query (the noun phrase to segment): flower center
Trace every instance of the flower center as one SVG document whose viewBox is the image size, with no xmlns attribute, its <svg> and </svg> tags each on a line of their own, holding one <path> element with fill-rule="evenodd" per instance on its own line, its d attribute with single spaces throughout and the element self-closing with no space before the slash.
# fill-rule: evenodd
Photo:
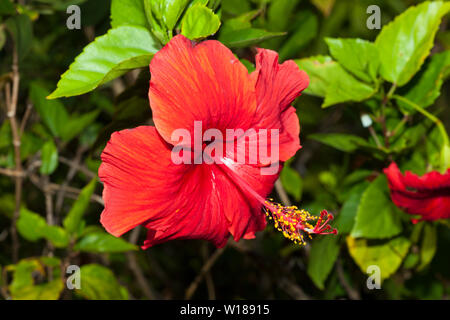
<svg viewBox="0 0 450 320">
<path fill-rule="evenodd" d="M 267 217 L 274 222 L 274 226 L 278 231 L 282 232 L 285 237 L 297 244 L 303 245 L 306 244 L 305 239 L 305 235 L 312 239 L 312 234 L 337 234 L 338 232 L 336 228 L 332 228 L 328 223 L 334 219 L 333 215 L 324 210 L 321 211 L 320 216 L 316 216 L 303 209 L 299 209 L 295 206 L 284 206 L 275 202 L 271 199 L 266 200 L 255 191 L 236 171 L 231 160 L 226 158 L 222 158 L 222 162 L 242 188 L 254 197 L 257 201 L 261 203 L 265 212 Z"/>
<path fill-rule="evenodd" d="M 264 206 L 265 212 L 269 219 L 274 221 L 274 226 L 278 231 L 282 232 L 285 237 L 297 244 L 306 244 L 304 237 L 306 233 L 310 239 L 312 234 L 336 234 L 338 233 L 337 229 L 331 227 L 328 223 L 334 218 L 332 214 L 328 213 L 326 210 L 322 210 L 319 217 L 312 215 L 307 211 L 303 209 L 299 209 L 295 206 L 283 206 L 280 204 L 272 202 L 271 199 L 265 201 Z"/>
</svg>

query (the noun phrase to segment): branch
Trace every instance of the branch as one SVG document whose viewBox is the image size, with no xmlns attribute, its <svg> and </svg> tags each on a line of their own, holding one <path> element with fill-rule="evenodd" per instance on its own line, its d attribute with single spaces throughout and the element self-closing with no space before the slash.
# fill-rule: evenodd
<svg viewBox="0 0 450 320">
<path fill-rule="evenodd" d="M 351 287 L 347 281 L 345 277 L 343 267 L 340 259 L 338 258 L 336 265 L 336 268 L 339 281 L 342 286 L 347 293 L 350 299 L 353 300 L 361 300 L 361 298 L 359 292 Z"/>
<path fill-rule="evenodd" d="M 22 172 L 21 155 L 21 140 L 18 123 L 17 124 L 16 113 L 18 100 L 20 79 L 17 47 L 14 45 L 13 50 L 12 77 L 12 89 L 10 86 L 9 81 L 6 85 L 6 94 L 7 116 L 10 122 L 14 149 L 15 167 L 15 172 Z M 20 174 L 15 177 L 15 207 L 12 219 L 11 227 L 12 247 L 12 260 L 15 264 L 18 260 L 19 254 L 19 241 L 16 228 L 16 224 L 20 214 L 23 178 Z"/>
<path fill-rule="evenodd" d="M 277 193 L 280 198 L 283 205 L 286 206 L 290 206 L 292 205 L 288 196 L 281 183 L 280 179 L 277 179 L 275 183 L 275 188 Z"/>
<path fill-rule="evenodd" d="M 187 300 L 191 299 L 191 298 L 197 289 L 202 280 L 206 274 L 212 267 L 217 260 L 223 253 L 226 247 L 227 246 L 224 247 L 216 250 L 209 258 L 204 264 L 200 271 L 200 272 L 191 284 L 186 291 L 185 298 Z"/>
<path fill-rule="evenodd" d="M 128 265 L 130 269 L 133 273 L 136 278 L 138 284 L 146 297 L 151 300 L 156 300 L 157 296 L 154 290 L 147 281 L 142 270 L 139 265 L 136 258 L 136 252 L 126 252 L 126 256 L 128 261 Z M 129 240 L 130 243 L 136 244 L 138 236 L 139 236 L 140 228 L 138 227 L 132 231 Z"/>
<path fill-rule="evenodd" d="M 67 196 L 68 197 L 72 199 L 76 199 L 81 192 L 82 190 L 72 187 L 68 186 L 64 187 L 61 185 L 53 183 L 49 183 L 47 186 L 49 192 L 53 193 L 60 190 L 62 188 L 68 193 Z M 34 184 L 40 189 L 44 191 L 45 188 L 41 182 L 39 177 L 35 174 L 30 174 L 29 177 L 33 184 Z M 104 206 L 104 202 L 101 196 L 97 195 L 98 194 L 93 194 L 91 197 L 91 201 L 96 202 L 101 205 Z"/>
<path fill-rule="evenodd" d="M 55 208 L 56 213 L 59 214 L 61 211 L 63 205 L 64 199 L 65 190 L 64 188 L 68 186 L 70 182 L 78 171 L 79 165 L 84 150 L 85 149 L 80 147 L 77 151 L 75 157 L 74 161 L 70 162 L 70 167 L 62 186 L 57 195 L 56 203 Z"/>
</svg>

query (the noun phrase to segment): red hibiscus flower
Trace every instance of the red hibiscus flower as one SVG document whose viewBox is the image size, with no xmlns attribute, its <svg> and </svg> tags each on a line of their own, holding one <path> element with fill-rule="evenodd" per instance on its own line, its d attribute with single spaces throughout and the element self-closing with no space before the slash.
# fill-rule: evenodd
<svg viewBox="0 0 450 320">
<path fill-rule="evenodd" d="M 388 168 L 384 169 L 384 173 L 387 175 L 392 200 L 397 206 L 403 209 L 408 213 L 414 215 L 420 215 L 422 218 L 411 220 L 415 223 L 421 220 L 426 220 L 431 221 L 441 219 L 450 218 L 450 169 L 444 174 L 434 171 L 427 173 L 420 177 L 408 171 L 407 170 L 403 176 L 396 163 L 392 163 Z"/>
<path fill-rule="evenodd" d="M 295 222 L 295 233 L 290 228 L 287 232 L 297 239 L 301 230 L 312 233 L 324 233 L 331 228 L 320 222 L 329 214 L 323 213 L 317 227 L 312 226 L 306 221 L 312 219 L 303 211 L 292 208 L 279 208 L 271 202 L 266 202 L 265 198 L 271 191 L 280 169 L 269 175 L 261 175 L 261 167 L 275 164 L 259 161 L 252 165 L 238 163 L 226 153 L 219 163 L 205 164 L 175 164 L 171 157 L 174 146 L 180 142 L 173 135 L 174 131 L 182 129 L 195 136 L 195 123 L 201 122 L 201 136 L 207 129 L 215 129 L 223 133 L 229 129 L 279 129 L 279 159 L 281 163 L 293 156 L 300 147 L 299 134 L 299 121 L 294 108 L 290 104 L 308 86 L 309 78 L 292 60 L 278 65 L 278 56 L 274 51 L 260 49 L 256 57 L 256 69 L 251 75 L 230 50 L 217 41 L 192 42 L 179 34 L 154 56 L 150 65 L 151 78 L 149 96 L 155 126 L 141 126 L 134 129 L 115 132 L 102 153 L 102 163 L 99 170 L 99 176 L 104 185 L 103 197 L 105 205 L 100 221 L 107 231 L 117 237 L 141 224 L 149 230 L 143 249 L 172 239 L 203 239 L 211 241 L 218 247 L 224 246 L 230 234 L 237 241 L 241 238 L 253 238 L 255 232 L 264 229 L 266 222 L 262 207 L 277 221 L 288 216 L 292 220 L 285 219 L 277 226 L 285 231 Z M 182 151 L 188 153 L 190 158 L 197 158 L 197 153 L 191 152 L 194 142 L 190 140 Z M 208 144 L 204 142 L 201 146 L 202 152 Z"/>
</svg>

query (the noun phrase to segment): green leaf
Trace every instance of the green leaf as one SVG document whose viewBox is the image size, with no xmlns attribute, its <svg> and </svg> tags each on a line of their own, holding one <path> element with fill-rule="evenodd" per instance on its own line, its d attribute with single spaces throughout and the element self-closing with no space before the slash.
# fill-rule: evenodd
<svg viewBox="0 0 450 320">
<path fill-rule="evenodd" d="M 360 79 L 366 82 L 372 82 L 376 80 L 377 75 L 380 62 L 377 47 L 371 42 L 360 39 L 354 39 L 326 38 L 325 40 L 328 45 L 331 54 L 340 64 L 343 67 L 348 71 Z"/>
<path fill-rule="evenodd" d="M 57 167 L 58 165 L 58 151 L 53 141 L 54 140 L 50 140 L 44 144 L 41 150 L 41 157 L 42 163 L 40 169 L 40 173 L 43 175 L 49 175 L 53 173 Z"/>
<path fill-rule="evenodd" d="M 299 1 L 300 0 L 273 0 L 270 5 L 267 14 L 268 22 L 267 20 L 268 29 L 272 31 L 285 31 L 289 25 L 290 20 L 288 19 L 290 15 L 294 10 Z"/>
<path fill-rule="evenodd" d="M 39 259 L 29 259 L 25 260 L 21 260 L 14 268 L 13 280 L 9 287 L 11 294 L 13 300 L 57 300 L 59 297 L 64 287 L 62 279 L 55 275 L 55 280 L 43 284 L 35 285 L 33 279 L 33 272 L 38 272 L 42 275 L 44 275 L 44 267 Z"/>
<path fill-rule="evenodd" d="M 336 219 L 335 226 L 340 234 L 345 234 L 350 233 L 354 225 L 355 220 L 361 200 L 361 198 L 367 188 L 369 184 L 366 180 L 352 188 L 350 195 L 347 199 L 343 204 L 340 212 Z"/>
<path fill-rule="evenodd" d="M 392 237 L 400 233 L 402 229 L 400 218 L 400 210 L 393 204 L 391 200 L 387 183 L 387 179 L 385 175 L 379 175 L 368 187 L 363 194 L 361 200 L 357 213 L 355 223 L 351 232 L 351 236 L 354 238 L 362 237 L 372 239 L 380 239 Z"/>
<path fill-rule="evenodd" d="M 435 1 L 431 2 L 425 2 L 416 6 L 412 6 L 383 28 L 376 39 L 375 43 L 378 48 L 381 60 L 381 67 L 380 72 L 382 77 L 386 80 L 395 83 L 399 86 L 406 84 L 419 69 L 433 46 L 435 36 L 442 18 L 450 9 L 450 3 L 445 3 L 441 1 Z"/>
<path fill-rule="evenodd" d="M 181 15 L 189 2 L 189 0 L 145 0 L 150 2 L 151 9 L 156 19 L 157 19 L 169 30 L 174 29 Z"/>
<path fill-rule="evenodd" d="M 327 236 L 316 240 L 312 242 L 307 269 L 308 274 L 318 288 L 322 290 L 324 289 L 324 283 L 332 269 L 337 258 L 339 253 L 339 245 L 337 236 Z"/>
<path fill-rule="evenodd" d="M 317 36 L 319 22 L 316 14 L 310 11 L 306 10 L 300 12 L 296 19 L 297 23 L 291 36 L 285 41 L 283 41 L 282 45 L 279 51 L 279 56 L 282 61 L 295 56 L 299 53 L 302 48 L 304 47 Z"/>
<path fill-rule="evenodd" d="M 199 5 L 194 5 L 187 10 L 182 20 L 182 25 L 181 30 L 183 35 L 192 40 L 195 40 L 208 37 L 209 36 L 216 33 L 219 28 L 221 23 L 219 18 L 212 10 L 205 6 Z"/>
<path fill-rule="evenodd" d="M 22 207 L 20 211 L 20 216 L 17 222 L 17 229 L 21 236 L 28 240 L 33 242 L 38 240 L 42 238 L 45 229 L 47 225 L 45 219 L 41 216 L 23 207 Z"/>
<path fill-rule="evenodd" d="M 250 5 L 249 0 L 222 0 L 222 5 L 221 3 L 222 10 L 233 15 L 240 15 L 251 10 L 251 6 Z"/>
<path fill-rule="evenodd" d="M 250 28 L 252 27 L 251 20 L 252 20 L 259 14 L 259 10 L 254 10 L 247 12 L 237 17 L 229 19 L 225 21 L 224 22 L 221 28 L 221 32 L 236 30 L 240 30 Z"/>
<path fill-rule="evenodd" d="M 35 82 L 33 82 L 30 87 L 30 97 L 34 104 L 34 107 L 40 116 L 42 120 L 54 137 L 59 137 L 65 124 L 69 121 L 69 116 L 64 106 L 60 101 L 56 100 L 47 100 L 45 95 L 48 95 L 48 91 Z"/>
<path fill-rule="evenodd" d="M 82 218 L 89 204 L 92 195 L 95 189 L 97 179 L 93 178 L 89 183 L 89 184 L 84 187 L 63 222 L 65 229 L 71 234 L 78 233 Z"/>
<path fill-rule="evenodd" d="M 63 141 L 67 142 L 80 135 L 91 123 L 95 121 L 100 112 L 99 110 L 96 110 L 79 116 L 73 115 L 69 118 L 65 126 L 61 128 L 60 136 Z"/>
<path fill-rule="evenodd" d="M 46 126 L 55 137 L 59 137 L 64 141 L 69 141 L 76 137 L 90 124 L 96 119 L 100 111 L 96 110 L 82 115 L 80 116 L 73 114 L 69 116 L 63 104 L 57 100 L 49 100 L 45 98 L 49 93 L 48 91 L 35 82 L 31 84 L 30 96 L 35 108 L 42 119 Z"/>
<path fill-rule="evenodd" d="M 94 41 L 84 48 L 83 52 L 77 57 L 68 70 L 62 75 L 55 91 L 47 97 L 50 99 L 79 95 L 86 93 L 96 88 L 100 85 L 122 75 L 132 69 L 148 66 L 149 62 L 158 49 L 159 45 L 155 42 L 147 29 L 137 26 L 121 26 L 112 29 L 105 35 L 98 37 Z"/>
<path fill-rule="evenodd" d="M 111 4 L 111 25 L 113 29 L 122 25 L 130 25 L 141 26 L 147 28 L 149 27 L 145 13 L 144 5 L 143 0 L 113 0 Z"/>
<path fill-rule="evenodd" d="M 448 169 L 450 168 L 450 146 L 445 144 L 442 146 L 441 155 L 441 162 L 440 160 L 442 171 L 444 172 Z"/>
<path fill-rule="evenodd" d="M 81 288 L 75 292 L 87 299 L 94 300 L 128 300 L 128 291 L 119 284 L 111 270 L 98 264 L 87 264 L 89 265 L 84 265 L 80 268 L 81 278 Z"/>
<path fill-rule="evenodd" d="M 422 107 L 423 108 L 427 107 L 433 104 L 440 94 L 440 90 L 443 83 L 446 72 L 450 69 L 450 51 L 445 51 L 440 53 L 439 53 L 432 56 L 424 72 L 420 76 L 418 80 L 408 91 L 404 96 L 404 97 Z M 401 101 L 399 101 L 399 104 L 407 108 Z"/>
<path fill-rule="evenodd" d="M 101 231 L 96 231 L 98 232 L 89 233 L 79 240 L 74 247 L 74 250 L 77 250 L 86 252 L 103 253 L 124 252 L 132 250 L 137 250 L 137 246 L 133 244 L 129 243 L 121 238 L 115 237 L 105 232 Z"/>
<path fill-rule="evenodd" d="M 423 270 L 432 260 L 436 252 L 437 248 L 437 231 L 435 226 L 428 223 L 424 225 L 423 237 L 420 250 L 420 263 L 416 270 L 420 271 Z"/>
<path fill-rule="evenodd" d="M 335 0 L 311 0 L 310 2 L 318 8 L 316 9 L 319 9 L 325 17 L 328 17 L 332 10 L 335 3 Z"/>
<path fill-rule="evenodd" d="M 233 30 L 219 33 L 219 40 L 227 46 L 233 48 L 238 48 L 250 46 L 254 45 L 262 41 L 270 39 L 276 37 L 282 36 L 286 34 L 285 32 L 270 32 L 262 29 L 250 28 L 246 28 L 248 29 Z"/>
<path fill-rule="evenodd" d="M 286 165 L 285 165 L 280 175 L 280 179 L 283 186 L 287 193 L 294 197 L 295 201 L 300 201 L 302 193 L 303 187 L 303 183 L 302 179 L 300 175 L 297 171 Z"/>
<path fill-rule="evenodd" d="M 5 23 L 6 27 L 11 33 L 17 48 L 19 60 L 22 60 L 29 52 L 31 48 L 33 37 L 33 30 L 31 21 L 27 14 L 21 14 L 12 17 L 8 19 Z"/>
<path fill-rule="evenodd" d="M 9 0 L 0 0 L 0 15 L 4 15 L 13 14 L 16 12 L 15 7 L 11 1 Z"/>
<path fill-rule="evenodd" d="M 5 29 L 3 25 L 0 25 L 0 51 L 2 50 L 6 42 L 6 34 Z"/>
<path fill-rule="evenodd" d="M 316 56 L 304 59 L 295 60 L 299 67 L 309 75 L 310 81 L 309 87 L 305 91 L 305 93 L 321 97 L 326 97 L 322 107 L 327 107 L 339 103 L 350 101 L 355 101 L 359 102 L 367 99 L 375 93 L 375 89 L 364 83 L 359 81 L 344 70 L 338 62 L 332 60 L 330 56 Z"/>
<path fill-rule="evenodd" d="M 360 102 L 369 98 L 375 93 L 375 89 L 357 80 L 351 76 L 346 73 L 349 76 L 345 76 L 339 81 L 332 82 L 326 94 L 324 102 L 322 106 L 323 108 L 331 106 L 336 104 L 345 102 L 350 101 L 355 101 Z"/>
<path fill-rule="evenodd" d="M 59 248 L 63 248 L 67 246 L 69 242 L 69 238 L 67 232 L 59 226 L 48 225 L 43 217 L 38 214 L 31 211 L 23 207 L 20 212 L 20 216 L 17 222 L 17 228 L 19 233 L 26 239 L 33 242 L 37 241 L 40 239 L 44 238 L 50 241 L 55 247 Z"/>
<path fill-rule="evenodd" d="M 346 237 L 349 252 L 352 257 L 363 273 L 366 274 L 368 266 L 377 265 L 380 269 L 380 274 L 381 280 L 387 279 L 389 277 L 399 268 L 409 249 L 410 243 L 408 239 L 403 237 L 398 237 L 380 244 L 371 244 L 365 239 L 355 239 L 350 236 Z"/>
<path fill-rule="evenodd" d="M 44 235 L 43 236 L 52 243 L 55 247 L 60 248 L 64 248 L 68 246 L 69 242 L 69 236 L 67 232 L 62 228 L 58 226 L 51 225 L 47 225 L 47 226 L 44 231 Z"/>
<path fill-rule="evenodd" d="M 361 137 L 349 134 L 333 133 L 325 133 L 321 134 L 312 134 L 307 137 L 314 140 L 315 140 L 332 147 L 338 150 L 345 152 L 352 152 L 356 150 L 361 146 L 367 145 L 367 142 Z"/>
</svg>

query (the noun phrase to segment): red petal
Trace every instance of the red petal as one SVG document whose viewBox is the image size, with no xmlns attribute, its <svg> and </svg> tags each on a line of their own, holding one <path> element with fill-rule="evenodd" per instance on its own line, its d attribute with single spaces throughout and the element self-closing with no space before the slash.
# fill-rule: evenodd
<svg viewBox="0 0 450 320">
<path fill-rule="evenodd" d="M 278 63 L 278 54 L 274 51 L 263 49 L 259 49 L 256 58 L 256 71 L 251 74 L 256 82 L 257 108 L 257 117 L 255 127 L 262 128 L 276 128 L 280 129 L 280 160 L 284 161 L 294 155 L 296 151 L 300 148 L 300 144 L 298 136 L 299 132 L 299 126 L 298 119 L 293 108 L 289 108 L 290 105 L 301 93 L 309 84 L 309 76 L 302 70 L 300 70 L 296 63 L 291 60 L 287 61 L 280 65 Z"/>
<path fill-rule="evenodd" d="M 228 174 L 216 165 L 201 165 L 196 168 L 196 176 L 203 176 L 198 179 L 191 177 L 194 185 L 200 185 L 202 198 L 196 198 L 190 193 L 185 192 L 185 196 L 195 207 L 184 214 L 174 215 L 167 229 L 163 231 L 155 230 L 151 223 L 145 226 L 149 229 L 143 248 L 148 248 L 156 244 L 176 239 L 204 239 L 212 241 L 218 247 L 223 247 L 226 243 L 229 234 L 231 233 L 236 241 L 243 237 L 254 236 L 254 232 L 263 230 L 266 224 L 265 217 L 261 210 L 261 205 L 238 187 L 230 178 Z M 272 177 L 253 182 L 258 183 L 258 191 L 265 195 L 270 192 L 272 180 L 266 181 Z"/>
<path fill-rule="evenodd" d="M 236 240 L 265 228 L 265 218 L 260 209 L 260 204 L 230 177 L 229 173 L 219 165 L 174 165 L 171 160 L 171 147 L 159 135 L 154 127 L 143 126 L 134 129 L 120 131 L 113 134 L 102 155 L 103 162 L 99 170 L 100 179 L 104 182 L 104 194 L 105 208 L 101 217 L 101 222 L 107 231 L 114 235 L 119 236 L 138 225 L 142 224 L 150 230 L 148 239 L 144 245 L 146 247 L 172 239 L 203 239 L 211 241 L 217 246 L 223 246 L 231 232 Z M 258 167 L 236 166 L 236 170 L 260 196 L 265 197 L 270 191 L 277 176 L 261 176 Z"/>
<path fill-rule="evenodd" d="M 294 107 L 289 107 L 286 111 L 282 113 L 282 128 L 280 134 L 280 149 L 279 147 L 280 155 L 280 161 L 285 161 L 294 156 L 297 151 L 301 148 L 299 139 L 300 129 L 299 120 Z"/>
<path fill-rule="evenodd" d="M 134 129 L 115 132 L 105 148 L 101 156 L 103 162 L 99 169 L 99 176 L 104 184 L 103 196 L 105 203 L 105 208 L 101 216 L 101 222 L 107 231 L 116 236 L 120 235 L 149 219 L 165 221 L 169 212 L 165 213 L 163 209 L 167 207 L 170 194 L 176 192 L 181 177 L 189 172 L 185 166 L 176 166 L 171 162 L 170 153 L 171 149 L 158 134 L 154 127 L 143 126 Z"/>
<path fill-rule="evenodd" d="M 251 79 L 244 65 L 234 56 L 232 52 L 218 41 L 204 41 L 197 45 L 180 34 L 171 40 L 168 44 L 155 55 L 150 64 L 151 77 L 149 97 L 156 128 L 166 141 L 173 144 L 178 141 L 171 141 L 171 134 L 176 129 L 185 128 L 193 132 L 194 121 L 202 121 L 203 129 L 213 128 L 221 130 L 240 128 L 244 130 L 250 127 L 256 108 L 256 101 L 254 83 Z"/>
<path fill-rule="evenodd" d="M 402 208 L 410 214 L 422 216 L 422 220 L 435 220 L 439 219 L 450 218 L 450 171 L 443 175 L 437 172 L 431 172 L 420 177 L 408 171 L 403 176 L 396 164 L 392 163 L 384 172 L 388 179 L 392 200 L 398 207 Z"/>
</svg>

